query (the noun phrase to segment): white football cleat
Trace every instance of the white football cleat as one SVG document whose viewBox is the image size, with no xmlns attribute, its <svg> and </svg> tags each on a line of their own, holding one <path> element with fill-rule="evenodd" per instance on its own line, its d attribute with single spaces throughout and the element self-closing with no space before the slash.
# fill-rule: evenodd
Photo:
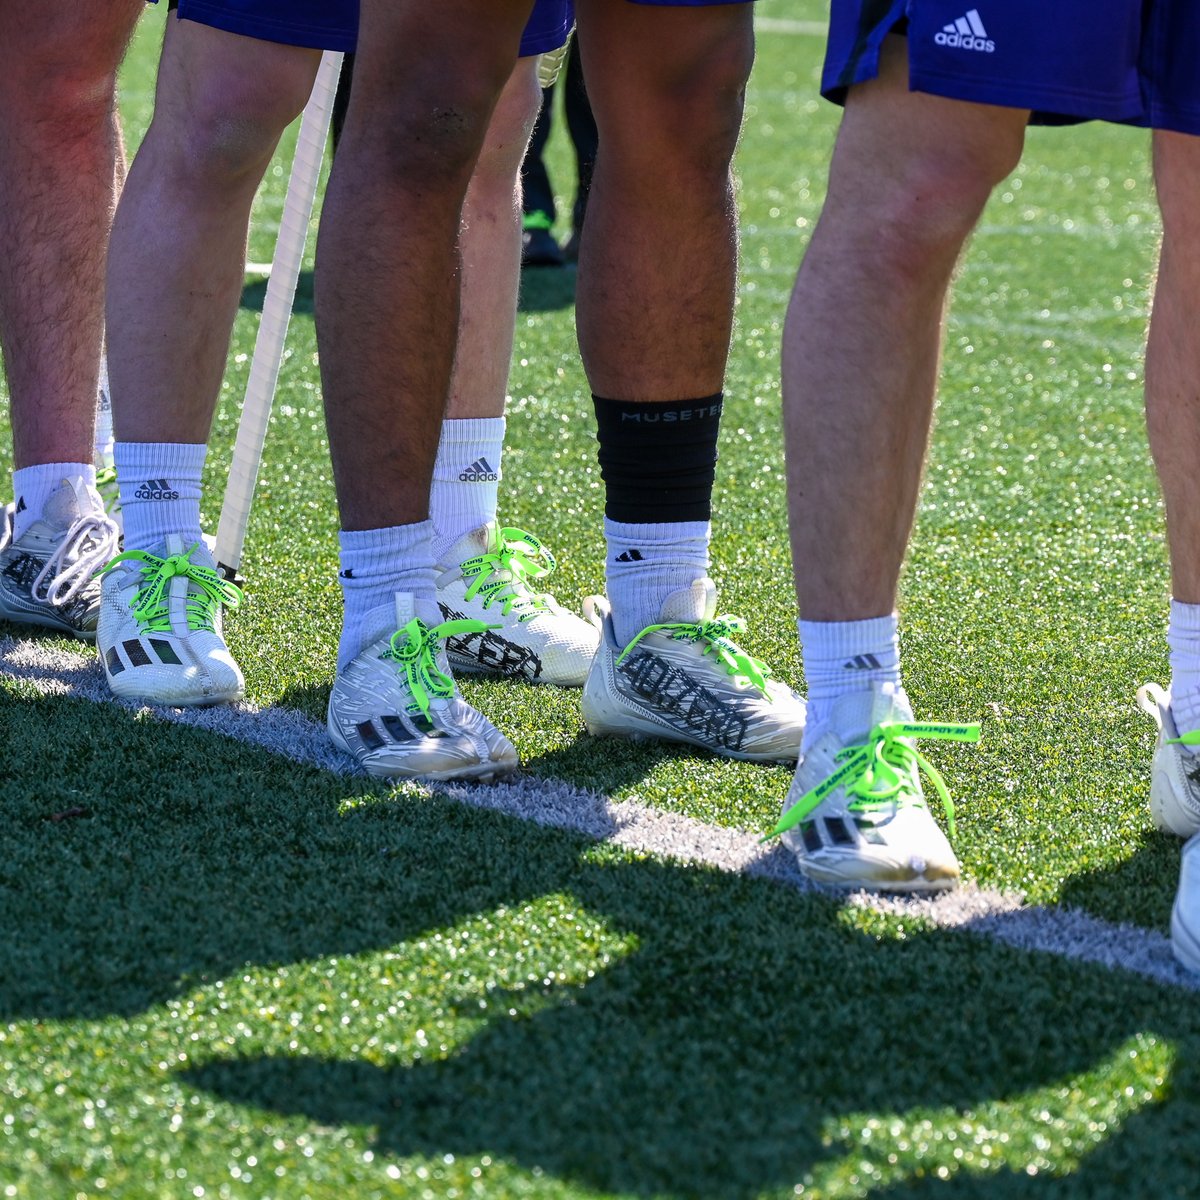
<svg viewBox="0 0 1200 1200">
<path fill-rule="evenodd" d="M 1200 834 L 1196 834 L 1185 844 L 1183 850 L 1180 881 L 1171 917 L 1171 938 L 1174 953 L 1179 962 L 1192 971 L 1200 972 Z"/>
<path fill-rule="evenodd" d="M 554 556 L 535 537 L 517 528 L 500 528 L 492 521 L 467 534 L 449 553 L 449 562 L 438 567 L 437 598 L 443 618 L 448 621 L 468 619 L 488 624 L 489 629 L 452 635 L 446 642 L 447 659 L 455 672 L 575 687 L 583 686 L 599 637 L 593 625 L 559 605 L 552 595 L 535 590 L 532 584 L 548 576 L 555 568 Z"/>
<path fill-rule="evenodd" d="M 1158 725 L 1158 734 L 1151 766 L 1150 809 L 1155 826 L 1160 830 L 1188 838 L 1200 831 L 1200 755 L 1194 755 L 1185 747 L 1200 744 L 1200 731 L 1186 731 L 1181 735 L 1177 728 L 1171 708 L 1169 695 L 1155 683 L 1147 683 L 1137 690 L 1137 703 Z"/>
<path fill-rule="evenodd" d="M 186 549 L 181 538 L 172 535 L 161 555 L 135 550 L 118 555 L 104 572 L 97 645 L 111 691 L 119 698 L 178 707 L 203 706 L 238 700 L 245 694 L 242 673 L 222 639 L 221 606 L 236 608 L 242 599 L 240 589 L 219 577 L 210 551 L 202 541 Z"/>
<path fill-rule="evenodd" d="M 803 753 L 784 805 L 783 816 L 772 834 L 781 834 L 806 876 L 816 882 L 851 888 L 913 892 L 937 891 L 955 886 L 961 873 L 954 851 L 926 805 L 919 772 L 924 769 L 936 786 L 953 833 L 953 808 L 941 777 L 913 745 L 917 738 L 978 741 L 980 727 L 915 723 L 904 689 L 890 683 L 875 683 L 869 689 L 844 695 L 833 704 L 828 721 L 807 731 Z"/>
<path fill-rule="evenodd" d="M 770 668 L 735 645 L 731 636 L 745 629 L 742 619 L 730 616 L 715 617 L 716 591 L 713 581 L 703 578 L 665 598 L 659 623 L 645 628 L 624 648 L 617 643 L 610 610 L 604 598 L 593 598 L 592 605 L 601 628 L 600 643 L 584 687 L 581 712 L 591 734 L 676 741 L 695 745 L 731 758 L 767 762 L 795 762 L 805 722 L 805 703 L 795 692 L 771 678 Z"/>
<path fill-rule="evenodd" d="M 448 622 L 430 625 L 419 618 L 412 594 L 396 593 L 396 632 L 363 649 L 336 677 L 328 703 L 327 724 L 333 744 L 355 758 L 371 776 L 436 780 L 488 780 L 511 773 L 519 765 L 516 751 L 503 734 L 459 696 L 440 641 L 475 631 L 479 622 Z"/>
<path fill-rule="evenodd" d="M 0 514 L 0 619 L 46 627 L 89 641 L 95 640 L 100 600 L 99 572 L 118 551 L 119 529 L 106 514 L 99 495 L 80 476 L 66 479 L 49 496 L 41 513 L 18 539 L 14 537 L 16 508 L 10 503 Z"/>
</svg>

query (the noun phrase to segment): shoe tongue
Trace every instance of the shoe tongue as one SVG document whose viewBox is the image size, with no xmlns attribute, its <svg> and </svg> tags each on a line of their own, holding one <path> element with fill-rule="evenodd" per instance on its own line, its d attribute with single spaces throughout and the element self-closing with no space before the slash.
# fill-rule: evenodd
<svg viewBox="0 0 1200 1200">
<path fill-rule="evenodd" d="M 716 603 L 716 586 L 710 579 L 702 578 L 694 581 L 689 586 L 670 593 L 663 602 L 660 614 L 660 623 L 665 624 L 681 623 L 692 624 L 711 619 L 715 615 Z"/>
<path fill-rule="evenodd" d="M 394 612 L 396 624 L 391 632 L 404 627 L 415 617 L 419 617 L 426 625 L 432 628 L 441 622 L 441 617 L 436 600 L 418 599 L 413 593 L 397 592 L 394 596 Z"/>
<path fill-rule="evenodd" d="M 850 693 L 839 698 L 833 706 L 830 723 L 845 744 L 862 743 L 875 725 L 889 721 L 912 721 L 912 711 L 906 694 L 901 686 L 891 683 L 879 683 L 864 691 Z"/>
<path fill-rule="evenodd" d="M 49 526 L 59 531 L 66 530 L 86 512 L 103 511 L 98 495 L 94 498 L 90 495 L 88 485 L 82 476 L 63 478 L 62 483 L 48 496 L 40 518 Z"/>
<path fill-rule="evenodd" d="M 500 541 L 500 530 L 497 522 L 491 521 L 466 533 L 455 543 L 446 556 L 446 565 L 456 567 L 462 563 L 485 554 L 496 554 L 502 549 Z"/>
</svg>

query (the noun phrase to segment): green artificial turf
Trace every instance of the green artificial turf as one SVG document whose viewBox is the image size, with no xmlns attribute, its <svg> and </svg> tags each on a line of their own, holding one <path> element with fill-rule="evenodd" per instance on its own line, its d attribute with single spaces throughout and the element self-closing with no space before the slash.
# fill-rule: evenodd
<svg viewBox="0 0 1200 1200">
<path fill-rule="evenodd" d="M 1091 1197 L 1196 1195 L 1200 1017 L 1190 994 L 759 883 L 616 851 L 406 789 L 340 779 L 225 739 L 0 680 L 0 921 L 0 1196 L 32 1200 L 310 1197 Z M 1024 163 L 992 200 L 958 277 L 927 482 L 903 587 L 903 639 L 908 688 L 922 717 L 984 722 L 982 745 L 935 747 L 958 807 L 957 847 L 968 880 L 1164 931 L 1178 869 L 1178 843 L 1151 831 L 1145 804 L 1153 725 L 1132 706 L 1136 685 L 1164 675 L 1167 580 L 1160 507 L 1141 422 L 1141 357 L 1157 228 L 1144 133 L 1092 125 L 1031 132 Z M 816 98 L 824 7 L 816 0 L 761 0 L 759 15 L 789 27 L 762 30 L 739 162 L 744 258 L 715 506 L 714 569 L 725 609 L 749 619 L 745 645 L 790 682 L 801 681 L 785 514 L 778 352 L 786 296 L 821 203 L 837 111 Z M 226 627 L 254 702 L 323 714 L 337 644 L 336 515 L 324 430 L 308 274 L 292 326 L 243 564 L 250 597 Z M 526 278 L 511 380 L 502 518 L 545 539 L 561 564 L 552 589 L 570 605 L 602 587 L 601 496 L 589 396 L 573 340 L 573 270 Z M 595 740 L 583 733 L 577 693 L 467 681 L 463 692 L 514 739 L 528 773 L 728 826 L 765 829 L 775 819 L 791 773 L 668 747 Z M 214 528 L 263 297 L 262 277 L 248 275 L 206 474 L 205 523 Z M 132 149 L 148 122 L 161 15 L 148 13 L 122 75 L 122 108 Z M 249 259 L 269 262 L 286 182 L 288 138 L 256 206 Z M 569 208 L 570 155 L 559 131 L 550 149 L 553 174 Z"/>
</svg>

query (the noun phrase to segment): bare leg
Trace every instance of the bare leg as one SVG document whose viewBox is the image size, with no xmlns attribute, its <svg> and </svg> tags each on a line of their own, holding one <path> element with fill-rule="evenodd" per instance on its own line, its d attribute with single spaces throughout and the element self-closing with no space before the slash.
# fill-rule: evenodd
<svg viewBox="0 0 1200 1200">
<path fill-rule="evenodd" d="M 519 36 L 530 7 L 526 0 L 490 0 L 484 11 L 468 0 L 451 0 L 439 5 L 436 21 L 412 5 L 370 0 L 363 5 L 360 45 L 347 121 L 327 194 L 318 244 L 317 326 L 332 456 L 343 526 L 348 531 L 399 526 L 427 518 L 430 478 L 452 370 L 458 318 L 458 234 L 463 201 L 496 101 L 515 64 Z"/>
<path fill-rule="evenodd" d="M 1160 131 L 1154 137 L 1155 174 L 1163 217 L 1164 236 L 1146 357 L 1146 407 L 1149 438 L 1164 496 L 1174 599 L 1187 604 L 1200 604 L 1200 483 L 1195 466 L 1200 459 L 1200 344 L 1197 340 L 1195 314 L 1200 298 L 1200 215 L 1194 202 L 1200 183 L 1200 138 Z"/>
<path fill-rule="evenodd" d="M 104 17 L 79 5 L 30 6 L 7 0 L 0 2 L 0 144 L 0 246 L 0 337 L 11 396 L 15 463 L 18 468 L 52 462 L 90 463 L 102 332 L 104 257 L 113 207 L 118 138 L 114 98 L 116 70 L 142 5 L 135 0 L 117 0 L 104 6 Z"/>
<path fill-rule="evenodd" d="M 715 394 L 722 389 L 731 330 L 736 264 L 736 216 L 729 167 L 740 127 L 744 86 L 754 53 L 750 5 L 680 9 L 614 4 L 606 0 L 581 0 L 577 5 L 583 61 L 601 142 L 580 253 L 577 317 L 581 352 L 593 392 L 604 397 L 637 402 L 683 400 Z"/>
<path fill-rule="evenodd" d="M 504 403 L 513 345 L 520 266 L 520 167 L 541 96 L 537 75 L 537 57 L 520 59 L 496 106 L 464 201 L 461 236 L 462 276 L 458 339 L 447 416 L 451 418 L 503 417 Z"/>
<path fill-rule="evenodd" d="M 882 616 L 893 612 L 899 574 L 912 525 L 932 413 L 946 292 L 957 257 L 995 183 L 1016 164 L 1022 145 L 1026 112 L 955 102 L 907 91 L 906 44 L 893 37 L 886 46 L 880 79 L 852 89 L 833 158 L 828 198 L 799 273 L 786 324 L 783 360 L 791 535 L 801 613 L 806 620 L 845 621 Z"/>
<path fill-rule="evenodd" d="M 246 238 L 252 201 L 281 133 L 307 100 L 320 56 L 316 51 L 264 42 L 173 18 L 168 21 L 152 123 L 133 164 L 113 229 L 109 283 L 108 334 L 117 436 L 121 441 L 205 443 L 208 439 L 242 286 Z"/>
</svg>

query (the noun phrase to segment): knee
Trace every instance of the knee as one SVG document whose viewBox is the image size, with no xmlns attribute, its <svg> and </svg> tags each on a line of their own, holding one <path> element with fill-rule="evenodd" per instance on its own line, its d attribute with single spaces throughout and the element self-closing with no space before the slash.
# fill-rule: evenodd
<svg viewBox="0 0 1200 1200">
<path fill-rule="evenodd" d="M 742 122 L 746 84 L 753 61 L 753 39 L 748 30 L 746 35 L 711 40 L 693 48 L 691 53 L 664 57 L 620 93 L 606 93 L 607 113 L 598 113 L 602 144 L 640 174 L 649 169 L 651 178 L 665 169 L 688 180 L 690 187 L 704 191 L 710 185 L 722 190 L 727 186 L 729 166 L 735 152 Z M 616 165 L 610 156 L 606 166 Z"/>
<path fill-rule="evenodd" d="M 850 182 L 831 178 L 830 203 L 849 200 L 853 212 L 844 213 L 871 242 L 878 268 L 905 276 L 920 276 L 936 264 L 941 269 L 950 269 L 978 220 L 996 184 L 1010 172 L 1017 162 L 990 146 L 985 154 L 972 154 L 959 147 L 927 146 L 907 156 L 892 171 L 880 171 L 876 163 L 867 176 Z"/>
<path fill-rule="evenodd" d="M 1200 239 L 1200 206 L 1195 202 L 1200 190 L 1200 137 L 1158 131 L 1154 138 L 1154 173 L 1166 244 L 1195 245 Z"/>
<path fill-rule="evenodd" d="M 475 175 L 491 177 L 511 184 L 520 168 L 531 133 L 541 108 L 542 94 L 536 71 L 536 59 L 522 59 L 500 96 L 488 127 Z"/>
<path fill-rule="evenodd" d="M 347 156 L 361 152 L 369 155 L 371 171 L 384 186 L 447 194 L 464 189 L 481 153 L 498 85 L 492 90 L 485 79 L 459 77 L 451 80 L 428 80 L 429 87 L 423 90 L 416 79 L 400 92 L 376 97 L 355 93 L 339 154 Z"/>
<path fill-rule="evenodd" d="M 292 80 L 274 76 L 258 80 L 241 73 L 236 79 L 218 75 L 210 76 L 186 91 L 186 96 L 168 101 L 165 111 L 157 111 L 146 141 L 157 149 L 158 157 L 174 165 L 172 173 L 185 186 L 203 191 L 241 185 L 256 187 L 286 127 L 302 110 L 312 84 L 311 74 L 305 71 Z"/>
</svg>

